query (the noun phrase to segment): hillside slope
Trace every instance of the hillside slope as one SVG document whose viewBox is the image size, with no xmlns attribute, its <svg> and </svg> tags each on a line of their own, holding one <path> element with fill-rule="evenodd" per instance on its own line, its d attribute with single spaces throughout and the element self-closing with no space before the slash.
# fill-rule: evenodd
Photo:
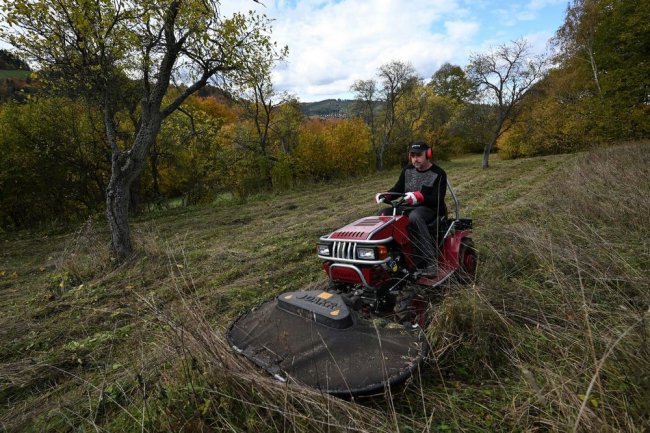
<svg viewBox="0 0 650 433">
<path fill-rule="evenodd" d="M 428 333 L 434 352 L 418 378 L 399 394 L 359 404 L 277 385 L 231 352 L 223 340 L 223 329 L 240 311 L 282 292 L 323 282 L 323 275 L 314 252 L 316 238 L 361 216 L 376 213 L 373 194 L 394 184 L 398 171 L 333 184 L 302 187 L 283 195 L 254 198 L 243 204 L 227 200 L 208 207 L 175 209 L 148 215 L 133 224 L 139 254 L 129 263 L 113 269 L 107 257 L 108 239 L 104 220 L 90 220 L 75 233 L 32 235 L 24 232 L 3 235 L 0 262 L 0 426 L 9 431 L 69 431 L 73 430 L 144 431 L 427 431 L 534 431 L 642 431 L 650 426 L 650 360 L 648 344 L 650 292 L 648 231 L 650 154 L 648 142 L 580 154 L 495 162 L 489 170 L 481 170 L 479 155 L 442 163 L 462 202 L 464 213 L 475 219 L 475 239 L 481 256 L 478 283 L 471 287 L 448 287 L 440 304 L 433 307 Z"/>
</svg>

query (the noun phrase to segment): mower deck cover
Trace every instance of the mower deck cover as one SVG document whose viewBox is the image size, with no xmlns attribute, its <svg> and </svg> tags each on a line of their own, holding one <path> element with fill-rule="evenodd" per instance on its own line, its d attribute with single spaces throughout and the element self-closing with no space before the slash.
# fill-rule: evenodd
<svg viewBox="0 0 650 433">
<path fill-rule="evenodd" d="M 340 295 L 323 291 L 298 291 L 285 293 L 239 316 L 228 330 L 227 337 L 236 350 L 279 379 L 315 388 L 334 395 L 365 395 L 382 392 L 385 386 L 400 384 L 407 379 L 422 361 L 428 350 L 424 334 L 419 327 L 408 328 L 399 324 L 377 319 L 372 321 L 362 318 L 359 313 L 347 307 Z"/>
</svg>

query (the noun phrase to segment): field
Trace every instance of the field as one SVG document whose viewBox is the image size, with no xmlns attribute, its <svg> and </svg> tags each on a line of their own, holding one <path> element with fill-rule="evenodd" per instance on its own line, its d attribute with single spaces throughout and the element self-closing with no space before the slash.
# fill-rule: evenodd
<svg viewBox="0 0 650 433">
<path fill-rule="evenodd" d="M 275 383 L 232 352 L 223 339 L 224 329 L 241 310 L 287 290 L 317 285 L 325 281 L 314 250 L 316 238 L 357 218 L 377 212 L 373 194 L 392 185 L 399 172 L 393 171 L 331 184 L 300 186 L 288 193 L 255 197 L 243 202 L 225 198 L 211 206 L 155 211 L 132 222 L 138 253 L 129 263 L 113 266 L 108 255 L 108 234 L 101 214 L 70 232 L 6 233 L 0 235 L 0 431 L 324 431 L 411 432 L 429 431 L 502 432 L 517 431 L 644 432 L 650 430 L 650 222 L 650 142 L 619 145 L 589 153 L 493 162 L 489 170 L 481 170 L 479 155 L 441 163 L 461 200 L 464 213 L 474 218 L 475 241 L 481 257 L 476 285 L 446 287 L 441 302 L 431 307 L 432 322 L 426 331 L 433 349 L 424 367 L 406 387 L 372 400 L 346 401 Z"/>
<path fill-rule="evenodd" d="M 28 78 L 31 74 L 33 72 L 29 71 L 19 70 L 0 70 L 0 80 L 8 78 L 13 78 L 24 79 Z"/>
</svg>

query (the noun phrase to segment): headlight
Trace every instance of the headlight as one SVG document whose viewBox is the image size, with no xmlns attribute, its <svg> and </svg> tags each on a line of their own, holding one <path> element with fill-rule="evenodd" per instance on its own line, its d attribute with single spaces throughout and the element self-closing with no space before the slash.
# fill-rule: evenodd
<svg viewBox="0 0 650 433">
<path fill-rule="evenodd" d="M 317 248 L 318 255 L 329 256 L 331 255 L 330 249 L 330 245 L 328 244 L 319 244 L 318 243 Z"/>
<path fill-rule="evenodd" d="M 357 252 L 357 256 L 359 259 L 366 260 L 375 260 L 375 248 L 360 247 L 356 250 Z"/>
</svg>

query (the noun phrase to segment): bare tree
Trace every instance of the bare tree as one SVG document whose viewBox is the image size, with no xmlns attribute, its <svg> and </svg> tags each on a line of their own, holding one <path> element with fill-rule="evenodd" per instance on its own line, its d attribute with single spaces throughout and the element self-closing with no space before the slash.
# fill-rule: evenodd
<svg viewBox="0 0 650 433">
<path fill-rule="evenodd" d="M 497 114 L 491 139 L 484 147 L 482 167 L 487 169 L 490 153 L 498 139 L 516 120 L 516 110 L 525 94 L 544 74 L 546 70 L 546 59 L 542 56 L 531 57 L 529 51 L 529 46 L 525 40 L 520 40 L 507 44 L 502 44 L 488 54 L 476 54 L 471 56 L 467 71 L 469 77 L 478 88 L 483 101 L 496 107 Z"/>
<path fill-rule="evenodd" d="M 382 171 L 384 164 L 384 155 L 391 143 L 392 133 L 396 123 L 397 111 L 397 107 L 398 103 L 403 96 L 408 93 L 411 86 L 418 82 L 416 72 L 414 68 L 410 63 L 406 63 L 399 61 L 392 61 L 379 68 L 378 75 L 380 86 L 379 93 L 383 103 L 383 110 L 381 136 L 381 140 L 377 148 L 376 156 L 377 160 L 377 169 Z"/>
<path fill-rule="evenodd" d="M 270 63 L 266 65 L 256 65 L 248 71 L 243 82 L 238 85 L 241 89 L 240 102 L 243 108 L 243 116 L 252 123 L 255 130 L 253 138 L 241 137 L 238 144 L 246 149 L 260 154 L 268 163 L 265 176 L 269 182 L 271 181 L 270 162 L 275 160 L 269 150 L 271 135 L 275 128 L 275 123 L 280 119 L 276 119 L 279 108 L 293 98 L 285 92 L 279 92 L 274 89 L 270 76 L 271 70 L 273 65 Z"/>
<path fill-rule="evenodd" d="M 366 124 L 370 128 L 371 148 L 375 154 L 377 153 L 376 136 L 376 121 L 377 99 L 377 82 L 373 79 L 367 80 L 356 80 L 350 88 L 356 95 L 355 103 L 353 109 L 359 114 L 360 114 Z"/>
</svg>

